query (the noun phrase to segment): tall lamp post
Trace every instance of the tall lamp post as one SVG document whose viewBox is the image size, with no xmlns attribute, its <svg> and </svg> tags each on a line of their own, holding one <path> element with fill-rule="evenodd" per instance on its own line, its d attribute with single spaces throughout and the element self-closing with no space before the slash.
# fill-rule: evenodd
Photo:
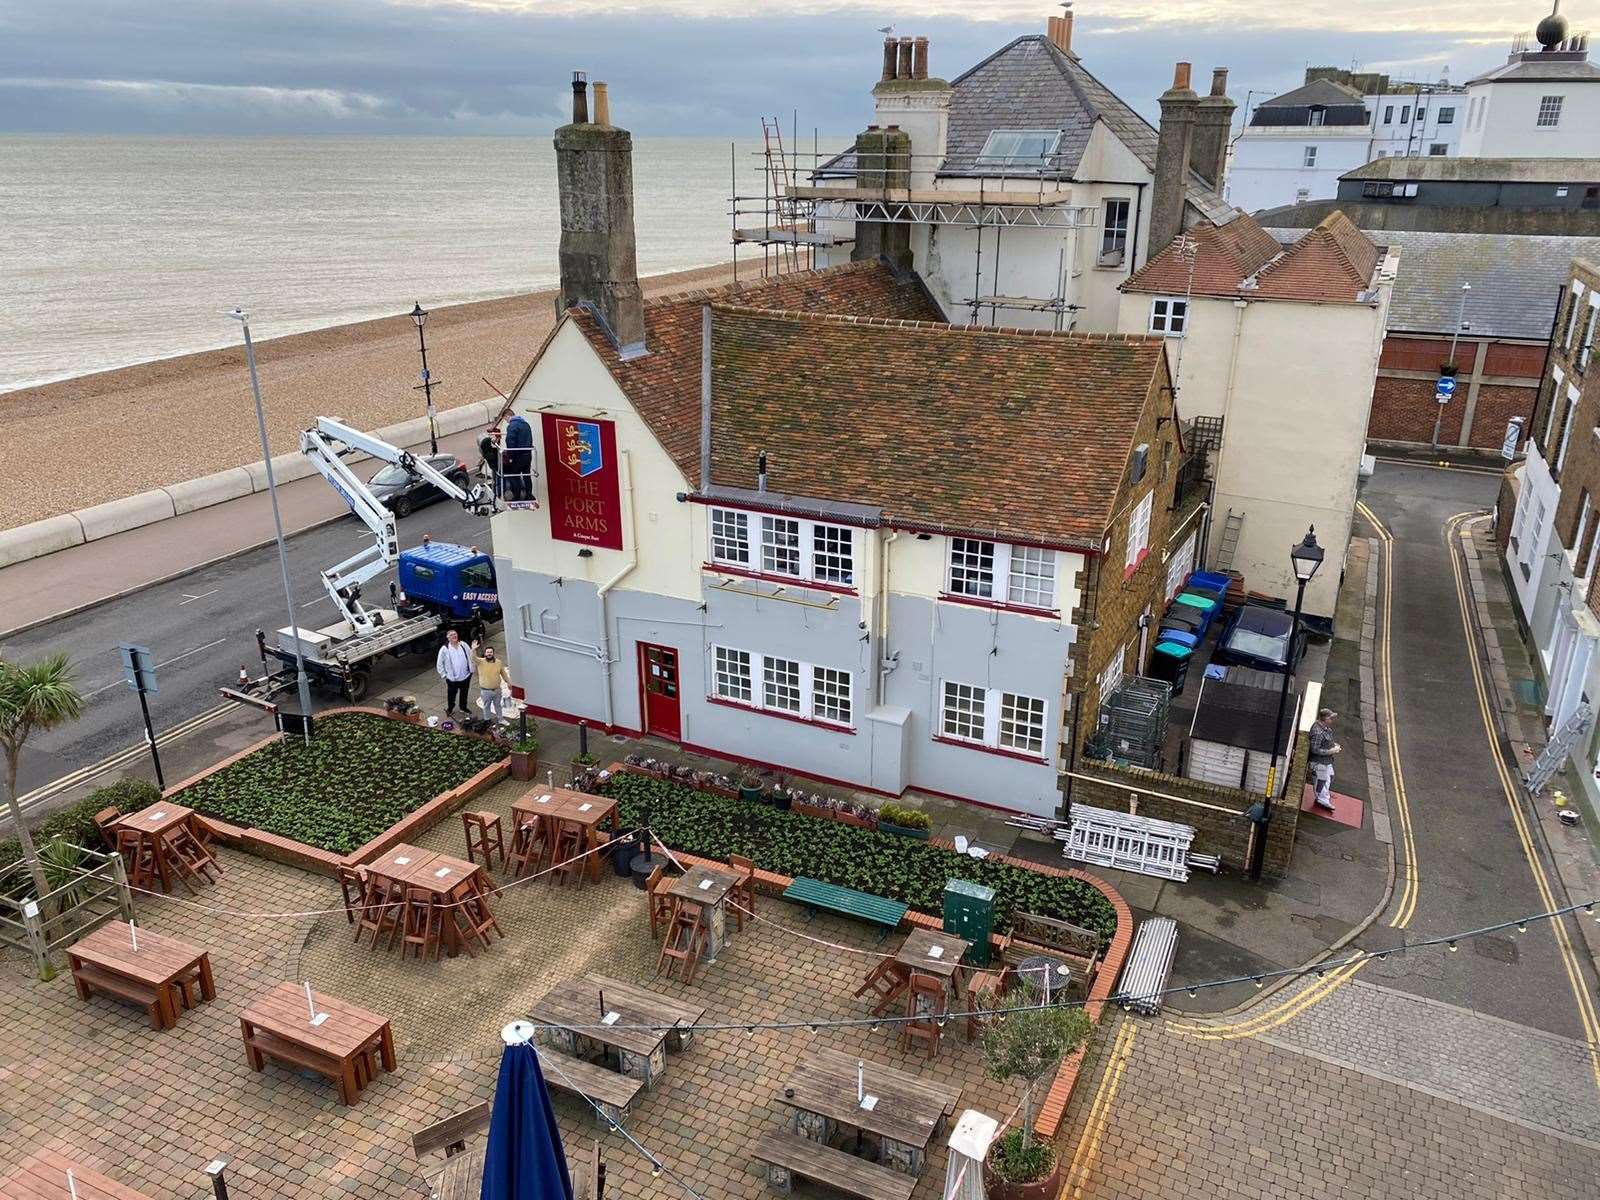
<svg viewBox="0 0 1600 1200">
<path fill-rule="evenodd" d="M 298 696 L 303 717 L 302 728 L 305 741 L 309 746 L 311 734 L 312 705 L 301 640 L 295 615 L 282 522 L 275 487 L 275 478 L 247 313 L 241 308 L 237 307 L 227 315 L 241 323 L 249 373 L 258 421 L 258 429 L 274 523 L 284 595 L 290 628 L 295 636 Z"/>
<path fill-rule="evenodd" d="M 430 454 L 436 455 L 438 451 L 436 413 L 431 396 L 432 381 L 427 363 L 424 324 L 429 313 L 420 306 L 420 302 L 415 302 L 410 315 L 419 332 L 419 346 L 422 364 L 421 376 L 422 380 L 421 389 L 425 391 L 426 411 L 429 425 L 430 443 Z"/>
<path fill-rule="evenodd" d="M 1465 308 L 1471 289 L 1471 283 L 1464 281 L 1461 285 L 1457 321 L 1450 345 L 1447 361 L 1441 369 L 1441 377 L 1447 375 L 1453 379 L 1459 374 L 1456 362 L 1456 352 L 1460 333 L 1465 326 Z M 1436 397 L 1436 414 L 1431 443 L 1434 448 L 1438 447 L 1443 414 L 1448 397 L 1442 400 L 1438 397 L 1445 394 L 1441 391 Z"/>
<path fill-rule="evenodd" d="M 1295 603 L 1286 651 L 1286 659 L 1273 733 L 1273 750 L 1270 762 L 1265 796 L 1251 811 L 1256 827 L 1250 874 L 1251 881 L 1260 881 L 1264 862 L 1267 836 L 1278 773 L 1278 760 L 1283 751 L 1283 724 L 1294 662 L 1294 653 L 1301 616 L 1305 588 L 1322 564 L 1325 551 L 1318 545 L 1312 525 L 1302 542 L 1290 548 L 1290 558 L 1297 585 Z"/>
</svg>

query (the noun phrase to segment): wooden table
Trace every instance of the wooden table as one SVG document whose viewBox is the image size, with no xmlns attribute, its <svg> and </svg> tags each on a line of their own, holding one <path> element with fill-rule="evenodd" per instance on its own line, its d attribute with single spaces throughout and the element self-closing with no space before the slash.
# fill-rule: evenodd
<svg viewBox="0 0 1600 1200">
<path fill-rule="evenodd" d="M 114 1181 L 97 1171 L 51 1150 L 39 1150 L 32 1154 L 0 1182 L 0 1197 L 4 1200 L 68 1200 L 71 1194 L 66 1176 L 67 1170 L 71 1169 L 78 1200 L 151 1200 L 147 1195 Z"/>
<path fill-rule="evenodd" d="M 162 1028 L 173 1028 L 181 1007 L 177 993 L 181 980 L 197 978 L 203 999 L 215 999 L 215 987 L 208 952 L 148 930 L 138 931 L 138 949 L 134 951 L 132 931 L 127 921 L 109 921 L 68 948 L 67 953 L 79 998 L 86 1000 L 94 986 L 93 973 L 84 971 L 85 965 L 155 991 Z"/>
<path fill-rule="evenodd" d="M 436 904 L 446 907 L 445 919 L 442 923 L 442 938 L 447 953 L 453 958 L 461 948 L 461 937 L 455 919 L 463 898 L 476 891 L 480 893 L 480 901 L 487 909 L 487 900 L 484 896 L 482 868 L 478 864 L 402 842 L 386 852 L 382 857 L 366 866 L 369 876 L 407 889 L 411 888 L 428 891 Z"/>
<path fill-rule="evenodd" d="M 432 1197 L 436 1200 L 481 1200 L 485 1155 L 484 1146 L 479 1147 L 448 1157 L 437 1173 L 428 1175 L 427 1180 Z"/>
<path fill-rule="evenodd" d="M 615 1050 L 622 1073 L 640 1080 L 650 1089 L 666 1071 L 665 1044 L 672 1018 L 658 1011 L 645 993 L 604 987 L 586 978 L 560 983 L 534 1005 L 533 1018 L 561 1028 L 543 1030 L 546 1041 L 563 1053 L 580 1058 L 590 1058 L 597 1049 L 608 1058 L 607 1051 Z M 606 1016 L 617 1014 L 613 1026 L 604 1024 Z M 631 1028 L 653 1024 L 655 1029 Z"/>
<path fill-rule="evenodd" d="M 512 811 L 515 829 L 519 831 L 523 825 L 536 816 L 551 821 L 553 840 L 563 826 L 576 826 L 581 830 L 583 843 L 587 848 L 591 843 L 594 831 L 603 824 L 615 822 L 617 801 L 612 798 L 556 787 L 535 787 L 513 804 Z M 599 878 L 599 856 L 593 856 L 588 867 L 592 877 Z"/>
<path fill-rule="evenodd" d="M 240 1021 L 249 1064 L 255 1071 L 263 1071 L 265 1054 L 327 1074 L 338 1082 L 341 1099 L 346 1105 L 354 1105 L 359 1097 L 357 1058 L 376 1048 L 380 1052 L 383 1069 L 393 1072 L 396 1064 L 390 1020 L 330 995 L 315 993 L 316 1010 L 328 1016 L 319 1026 L 310 1023 L 303 987 L 286 981 L 255 1001 L 241 1014 Z"/>
<path fill-rule="evenodd" d="M 740 881 L 741 877 L 730 869 L 720 869 L 697 865 L 662 886 L 659 893 L 683 902 L 699 906 L 704 910 L 708 934 L 707 962 L 714 962 L 726 942 L 726 899 L 729 893 Z"/>
<path fill-rule="evenodd" d="M 196 845 L 201 844 L 194 830 L 195 814 L 191 808 L 165 801 L 161 801 L 138 812 L 122 817 L 115 823 L 116 827 L 134 830 L 151 845 L 152 855 L 163 892 L 170 892 L 175 872 L 172 859 L 178 853 L 169 843 L 180 830 L 188 830 Z M 178 870 L 176 874 L 193 894 L 194 889 L 189 880 L 189 873 Z"/>
<path fill-rule="evenodd" d="M 669 1023 L 674 1027 L 667 1033 L 667 1048 L 673 1052 L 683 1051 L 691 1044 L 694 1034 L 692 1027 L 698 1025 L 705 1016 L 705 1006 L 661 994 L 635 984 L 592 972 L 583 977 L 605 991 L 609 1003 L 614 995 L 652 1010 L 654 1023 Z"/>
<path fill-rule="evenodd" d="M 894 960 L 917 974 L 932 976 L 943 980 L 959 994 L 963 985 L 964 975 L 961 969 L 962 959 L 971 947 L 971 942 L 949 933 L 917 927 L 907 936 L 896 953 Z"/>
<path fill-rule="evenodd" d="M 381 858 L 364 865 L 369 877 L 376 877 L 380 880 L 405 886 L 410 875 L 439 857 L 437 852 L 403 843 L 390 849 Z"/>
<path fill-rule="evenodd" d="M 879 1137 L 881 1148 L 880 1162 L 887 1167 L 915 1176 L 923 1171 L 928 1144 L 959 1104 L 961 1090 L 923 1080 L 911 1074 L 870 1061 L 865 1064 L 865 1093 L 878 1098 L 873 1109 L 863 1109 L 857 1098 L 857 1057 L 832 1049 L 816 1048 L 796 1066 L 780 1096 L 793 1109 L 796 1134 L 827 1144 L 840 1124 Z"/>
</svg>

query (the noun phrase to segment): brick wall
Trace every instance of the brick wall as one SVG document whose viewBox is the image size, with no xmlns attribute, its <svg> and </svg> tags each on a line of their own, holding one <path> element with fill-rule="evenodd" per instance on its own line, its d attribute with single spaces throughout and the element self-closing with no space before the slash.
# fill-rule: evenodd
<svg viewBox="0 0 1600 1200">
<path fill-rule="evenodd" d="M 1508 421 L 1514 416 L 1523 416 L 1526 429 L 1537 399 L 1537 387 L 1544 360 L 1544 345 L 1521 342 L 1464 340 L 1457 346 L 1458 384 L 1454 399 L 1445 406 L 1439 433 L 1440 444 L 1494 452 L 1501 446 Z M 1384 341 L 1367 437 L 1376 442 L 1429 444 L 1439 407 L 1433 396 L 1438 369 L 1450 354 L 1449 339 L 1390 334 Z M 1461 427 L 1471 407 L 1471 423 L 1463 440 Z"/>
<path fill-rule="evenodd" d="M 1073 780 L 1072 802 L 1179 823 L 1195 827 L 1194 852 L 1217 855 L 1224 866 L 1237 871 L 1247 870 L 1253 824 L 1244 814 L 1260 799 L 1255 794 L 1158 772 L 1120 768 L 1098 763 L 1081 763 L 1078 774 L 1093 777 Z M 1284 797 L 1273 804 L 1263 874 L 1277 879 L 1288 873 L 1306 776 L 1306 740 L 1302 738 L 1292 759 Z"/>
</svg>

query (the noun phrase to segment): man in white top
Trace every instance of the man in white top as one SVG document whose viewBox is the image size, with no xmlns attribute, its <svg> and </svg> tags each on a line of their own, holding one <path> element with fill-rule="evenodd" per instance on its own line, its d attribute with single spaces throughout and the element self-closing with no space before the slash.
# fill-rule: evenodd
<svg viewBox="0 0 1600 1200">
<path fill-rule="evenodd" d="M 457 632 L 453 628 L 446 634 L 446 641 L 439 651 L 436 662 L 436 669 L 447 685 L 447 699 L 446 716 L 452 716 L 458 699 L 464 717 L 470 715 L 468 691 L 474 668 L 473 654 L 467 646 L 462 643 Z"/>
</svg>

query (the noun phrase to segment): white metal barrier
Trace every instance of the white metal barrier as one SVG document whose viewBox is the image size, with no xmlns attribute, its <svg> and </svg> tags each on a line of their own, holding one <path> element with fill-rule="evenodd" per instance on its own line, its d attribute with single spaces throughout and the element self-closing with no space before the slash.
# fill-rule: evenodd
<svg viewBox="0 0 1600 1200">
<path fill-rule="evenodd" d="M 1064 843 L 1063 853 L 1066 858 L 1099 866 L 1132 871 L 1182 882 L 1188 879 L 1188 852 L 1195 835 L 1194 827 L 1156 819 L 1074 804 L 1069 828 L 1056 830 L 1055 837 Z"/>
</svg>

